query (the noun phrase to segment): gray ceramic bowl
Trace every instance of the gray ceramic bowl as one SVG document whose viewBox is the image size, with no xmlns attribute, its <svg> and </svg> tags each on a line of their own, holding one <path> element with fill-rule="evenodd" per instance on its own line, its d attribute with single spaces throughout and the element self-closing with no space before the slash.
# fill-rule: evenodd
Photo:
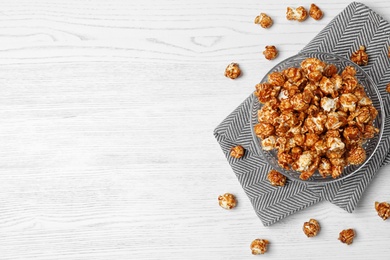
<svg viewBox="0 0 390 260">
<path fill-rule="evenodd" d="M 306 183 L 311 183 L 326 184 L 332 182 L 341 180 L 353 175 L 368 163 L 378 148 L 383 133 L 384 121 L 384 110 L 382 100 L 379 91 L 370 76 L 366 73 L 357 65 L 349 60 L 333 54 L 316 52 L 317 53 L 301 53 L 291 57 L 281 62 L 271 69 L 260 82 L 266 82 L 269 73 L 277 71 L 281 71 L 290 67 L 300 67 L 300 63 L 305 59 L 310 57 L 317 58 L 327 63 L 330 63 L 336 65 L 339 73 L 347 66 L 351 66 L 355 68 L 357 72 L 356 76 L 360 84 L 363 85 L 368 96 L 372 99 L 373 105 L 378 111 L 378 115 L 374 122 L 374 126 L 378 128 L 381 131 L 375 137 L 367 141 L 363 146 L 365 149 L 367 154 L 367 158 L 363 164 L 359 165 L 350 165 L 345 168 L 341 176 L 336 179 L 329 177 L 324 178 L 317 172 L 306 181 L 299 179 L 300 172 L 290 170 L 286 170 L 279 166 L 277 162 L 277 150 L 266 151 L 262 149 L 261 143 L 261 139 L 257 137 L 254 131 L 254 127 L 258 122 L 257 114 L 262 105 L 255 96 L 253 100 L 251 114 L 251 125 L 252 133 L 257 151 L 272 167 L 290 179 Z"/>
</svg>

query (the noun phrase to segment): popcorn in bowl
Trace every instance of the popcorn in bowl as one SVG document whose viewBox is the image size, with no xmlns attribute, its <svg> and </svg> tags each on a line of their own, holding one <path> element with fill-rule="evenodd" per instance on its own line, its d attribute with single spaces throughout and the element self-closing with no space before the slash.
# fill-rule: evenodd
<svg viewBox="0 0 390 260">
<path fill-rule="evenodd" d="M 301 60 L 299 67 L 290 67 L 268 73 L 266 81 L 258 84 L 254 93 L 261 105 L 258 111 L 257 122 L 254 126 L 254 134 L 261 139 L 262 150 L 270 152 L 275 151 L 277 163 L 282 170 L 299 172 L 300 180 L 308 180 L 317 172 L 323 178 L 340 178 L 345 168 L 351 165 L 362 165 L 368 157 L 365 147 L 366 143 L 376 136 L 380 131 L 375 121 L 378 115 L 378 111 L 374 106 L 372 100 L 358 80 L 356 69 L 352 66 L 346 66 L 339 74 L 337 66 L 317 58 L 309 57 Z"/>
</svg>

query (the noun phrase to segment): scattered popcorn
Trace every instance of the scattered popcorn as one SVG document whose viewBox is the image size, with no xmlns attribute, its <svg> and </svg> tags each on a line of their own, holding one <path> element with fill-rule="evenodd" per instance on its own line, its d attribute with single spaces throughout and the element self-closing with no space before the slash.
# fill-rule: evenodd
<svg viewBox="0 0 390 260">
<path fill-rule="evenodd" d="M 380 202 L 382 203 L 376 202 L 375 203 L 375 208 L 377 212 L 379 217 L 380 217 L 384 220 L 385 220 L 390 217 L 390 204 L 386 202 Z"/>
<path fill-rule="evenodd" d="M 234 158 L 238 159 L 243 157 L 245 151 L 243 147 L 241 145 L 237 145 L 237 146 L 232 147 L 230 151 L 230 156 Z"/>
<path fill-rule="evenodd" d="M 241 72 L 238 64 L 236 63 L 231 63 L 226 67 L 224 76 L 227 77 L 231 79 L 235 79 L 240 76 Z"/>
<path fill-rule="evenodd" d="M 263 13 L 260 14 L 260 15 L 255 18 L 254 23 L 259 25 L 264 28 L 268 28 L 272 26 L 273 22 L 271 18 L 267 14 Z"/>
<path fill-rule="evenodd" d="M 353 243 L 354 236 L 355 238 L 355 233 L 353 229 L 348 229 L 341 231 L 338 239 L 343 243 L 347 243 L 345 244 L 349 245 Z"/>
<path fill-rule="evenodd" d="M 218 198 L 219 205 L 223 208 L 229 210 L 235 207 L 237 203 L 236 199 L 234 195 L 229 193 L 225 193 L 224 195 L 220 195 Z"/>
<path fill-rule="evenodd" d="M 299 7 L 295 9 L 296 8 L 287 7 L 286 18 L 289 20 L 296 20 L 300 22 L 306 20 L 307 16 L 308 15 L 306 10 L 303 6 L 299 6 Z"/>
<path fill-rule="evenodd" d="M 263 55 L 264 55 L 266 59 L 271 60 L 275 59 L 278 54 L 278 51 L 275 46 L 266 46 L 264 52 L 263 50 Z"/>
<path fill-rule="evenodd" d="M 367 65 L 368 63 L 368 55 L 365 51 L 365 46 L 360 46 L 359 50 L 355 51 L 351 56 L 351 61 L 359 65 Z"/>
<path fill-rule="evenodd" d="M 313 237 L 317 235 L 320 230 L 320 226 L 316 219 L 310 219 L 309 222 L 305 222 L 303 226 L 303 230 L 307 237 Z"/>
<path fill-rule="evenodd" d="M 320 20 L 323 16 L 323 12 L 322 11 L 319 7 L 314 4 L 311 4 L 310 11 L 309 9 L 309 14 L 312 18 L 316 20 Z"/>
<path fill-rule="evenodd" d="M 279 172 L 275 170 L 271 170 L 268 174 L 268 176 L 267 177 L 271 184 L 271 185 L 276 186 L 284 186 L 286 182 L 286 178 L 287 179 L 284 175 Z"/>
<path fill-rule="evenodd" d="M 269 241 L 264 239 L 256 239 L 251 243 L 250 248 L 251 250 L 253 255 L 256 255 L 263 254 L 267 251 L 267 247 L 269 243 Z"/>
</svg>

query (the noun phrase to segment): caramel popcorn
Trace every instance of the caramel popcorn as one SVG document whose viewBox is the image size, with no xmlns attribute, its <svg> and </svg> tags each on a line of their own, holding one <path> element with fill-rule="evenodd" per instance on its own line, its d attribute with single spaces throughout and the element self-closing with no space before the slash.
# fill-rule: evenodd
<svg viewBox="0 0 390 260">
<path fill-rule="evenodd" d="M 227 77 L 231 79 L 235 79 L 240 76 L 241 72 L 241 71 L 238 64 L 236 63 L 231 63 L 226 67 L 224 76 Z"/>
<path fill-rule="evenodd" d="M 235 207 L 237 203 L 236 199 L 234 195 L 229 193 L 225 193 L 224 195 L 220 195 L 218 198 L 219 205 L 223 208 L 229 210 Z"/>
<path fill-rule="evenodd" d="M 290 20 L 296 20 L 300 22 L 306 20 L 307 16 L 308 15 L 306 10 L 303 6 L 299 6 L 299 7 L 295 9 L 296 8 L 287 7 L 286 16 L 287 19 Z"/>
<path fill-rule="evenodd" d="M 263 50 L 263 55 L 264 55 L 266 59 L 271 60 L 275 59 L 278 54 L 278 51 L 275 46 L 266 46 L 264 52 Z"/>
<path fill-rule="evenodd" d="M 264 239 L 256 239 L 251 243 L 250 248 L 251 250 L 253 255 L 256 255 L 263 254 L 267 251 L 267 247 L 269 243 L 269 241 Z"/>
<path fill-rule="evenodd" d="M 368 55 L 365 51 L 365 46 L 360 46 L 358 50 L 353 53 L 352 53 L 351 57 L 351 61 L 359 65 L 367 65 L 368 63 Z"/>
<path fill-rule="evenodd" d="M 389 94 L 390 92 L 390 83 L 388 83 L 386 87 L 386 90 Z"/>
<path fill-rule="evenodd" d="M 280 72 L 275 71 L 269 74 L 266 82 L 257 84 L 255 94 L 263 105 L 258 111 L 258 123 L 254 127 L 254 131 L 261 140 L 262 148 L 267 151 L 277 150 L 277 162 L 283 168 L 300 172 L 300 179 L 307 180 L 317 171 L 323 177 L 339 178 L 346 166 L 362 164 L 366 159 L 366 152 L 362 146 L 368 140 L 380 132 L 373 124 L 378 114 L 371 99 L 367 95 L 363 86 L 358 83 L 355 68 L 350 66 L 345 67 L 339 75 L 338 68 L 333 64 L 328 64 L 316 58 L 308 58 L 302 61 L 299 68 L 288 68 Z"/>
<path fill-rule="evenodd" d="M 279 172 L 275 170 L 271 170 L 268 174 L 268 176 L 267 177 L 271 184 L 271 185 L 276 186 L 284 186 L 286 182 L 286 177 L 284 175 Z"/>
<path fill-rule="evenodd" d="M 320 20 L 323 16 L 323 12 L 322 11 L 319 7 L 314 4 L 311 4 L 310 11 L 309 9 L 309 14 L 312 18 L 316 20 Z"/>
<path fill-rule="evenodd" d="M 388 56 L 390 59 L 390 45 L 388 48 Z"/>
<path fill-rule="evenodd" d="M 237 145 L 237 146 L 232 147 L 230 151 L 230 156 L 234 158 L 238 159 L 243 157 L 245 149 L 244 151 L 244 149 L 241 145 Z"/>
<path fill-rule="evenodd" d="M 375 203 L 375 208 L 377 212 L 379 217 L 380 217 L 384 220 L 385 220 L 390 217 L 390 204 L 386 202 L 380 202 L 382 203 L 376 202 Z"/>
<path fill-rule="evenodd" d="M 310 219 L 309 222 L 304 222 L 303 229 L 304 232 L 307 237 L 313 237 L 317 235 L 320 230 L 320 226 L 317 220 L 313 219 Z"/>
<path fill-rule="evenodd" d="M 284 75 L 282 73 L 278 72 L 273 72 L 268 75 L 268 81 L 271 85 L 276 86 L 283 86 L 286 80 Z"/>
<path fill-rule="evenodd" d="M 338 240 L 339 240 L 343 243 L 347 243 L 345 244 L 349 245 L 353 243 L 354 236 L 355 238 L 355 233 L 353 229 L 347 229 L 340 232 Z"/>
<path fill-rule="evenodd" d="M 264 28 L 268 28 L 272 26 L 273 22 L 271 18 L 267 14 L 263 13 L 260 14 L 260 15 L 255 18 L 254 23 L 259 25 Z"/>
</svg>

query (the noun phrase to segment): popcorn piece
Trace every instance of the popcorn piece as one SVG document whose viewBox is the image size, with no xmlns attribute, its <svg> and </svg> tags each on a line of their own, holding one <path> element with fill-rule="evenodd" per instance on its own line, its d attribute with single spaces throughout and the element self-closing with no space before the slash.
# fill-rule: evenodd
<svg viewBox="0 0 390 260">
<path fill-rule="evenodd" d="M 321 107 L 322 107 L 324 111 L 330 112 L 331 110 L 335 110 L 336 108 L 336 104 L 334 99 L 326 97 L 323 97 L 321 100 Z"/>
<path fill-rule="evenodd" d="M 330 79 L 326 77 L 322 77 L 321 81 L 319 83 L 320 88 L 322 92 L 326 95 L 332 95 L 332 97 L 336 97 L 337 95 L 335 94 L 336 90 L 335 86 Z"/>
<path fill-rule="evenodd" d="M 358 146 L 353 148 L 349 151 L 347 159 L 350 164 L 353 165 L 358 165 L 363 163 L 366 159 L 366 154 L 365 149 L 360 146 Z"/>
<path fill-rule="evenodd" d="M 293 161 L 294 161 L 298 160 L 300 155 L 301 155 L 303 151 L 301 147 L 295 147 L 291 149 L 291 154 Z"/>
<path fill-rule="evenodd" d="M 278 112 L 268 105 L 264 105 L 259 111 L 258 109 L 258 121 L 261 122 L 268 123 L 274 125 L 276 124 L 277 120 L 280 115 Z"/>
<path fill-rule="evenodd" d="M 354 236 L 355 238 L 355 233 L 353 229 L 347 229 L 340 232 L 338 240 L 339 240 L 343 243 L 347 243 L 345 244 L 349 245 L 353 243 Z"/>
<path fill-rule="evenodd" d="M 283 86 L 286 80 L 283 74 L 279 72 L 273 72 L 268 75 L 268 81 L 271 85 L 276 86 Z"/>
<path fill-rule="evenodd" d="M 314 173 L 315 171 L 318 167 L 320 161 L 320 157 L 316 156 L 314 156 L 314 160 L 313 161 L 306 171 L 303 171 L 299 177 L 300 179 L 305 180 L 309 179 Z"/>
<path fill-rule="evenodd" d="M 309 115 L 306 119 L 304 123 L 304 128 L 307 129 L 308 132 L 317 134 L 318 135 L 322 133 L 324 131 L 326 122 L 327 120 L 327 116 L 324 114 L 320 112 L 317 116 L 313 116 Z"/>
<path fill-rule="evenodd" d="M 271 60 L 275 59 L 278 54 L 278 51 L 275 46 L 266 46 L 264 52 L 263 50 L 263 55 L 264 55 L 266 59 Z"/>
<path fill-rule="evenodd" d="M 254 126 L 254 128 L 255 134 L 262 139 L 264 139 L 274 134 L 275 132 L 275 127 L 272 125 L 268 123 L 259 123 Z"/>
<path fill-rule="evenodd" d="M 327 117 L 327 122 L 326 120 L 325 127 L 329 130 L 335 130 L 340 128 L 341 127 L 346 125 L 347 123 L 347 118 L 344 116 L 339 112 L 330 112 Z"/>
<path fill-rule="evenodd" d="M 309 103 L 306 103 L 303 98 L 303 94 L 301 93 L 294 95 L 291 99 L 291 103 L 294 110 L 300 111 L 304 111 L 304 110 L 308 109 L 309 105 Z"/>
<path fill-rule="evenodd" d="M 390 45 L 388 48 L 388 56 L 390 59 Z"/>
<path fill-rule="evenodd" d="M 238 64 L 236 63 L 230 63 L 226 68 L 224 73 L 225 77 L 227 77 L 231 79 L 235 79 L 240 76 L 241 72 L 241 71 Z"/>
<path fill-rule="evenodd" d="M 341 75 L 342 79 L 343 78 L 347 77 L 347 75 L 354 76 L 356 75 L 356 69 L 354 67 L 350 66 L 346 66 L 342 72 Z"/>
<path fill-rule="evenodd" d="M 325 141 L 321 139 L 319 140 L 315 143 L 313 147 L 314 147 L 315 152 L 320 156 L 325 155 L 328 150 L 328 148 Z"/>
<path fill-rule="evenodd" d="M 268 176 L 267 177 L 271 184 L 271 185 L 276 186 L 284 186 L 286 182 L 286 177 L 284 175 L 279 172 L 275 170 L 271 170 L 268 174 Z"/>
<path fill-rule="evenodd" d="M 309 11 L 309 15 L 314 19 L 316 20 L 320 20 L 323 16 L 323 12 L 322 11 L 319 7 L 312 3 Z"/>
<path fill-rule="evenodd" d="M 340 75 L 336 74 L 334 75 L 333 75 L 330 79 L 333 85 L 335 90 L 337 91 L 341 89 L 342 87 L 342 82 L 343 84 L 342 77 Z"/>
<path fill-rule="evenodd" d="M 314 71 L 318 71 L 323 72 L 326 66 L 326 63 L 316 58 L 307 58 L 301 62 L 301 66 L 302 68 L 307 74 Z"/>
<path fill-rule="evenodd" d="M 357 127 L 353 126 L 349 126 L 345 128 L 343 132 L 343 135 L 347 144 L 358 144 L 362 141 L 361 138 L 361 133 Z"/>
<path fill-rule="evenodd" d="M 219 205 L 223 208 L 229 210 L 235 207 L 237 203 L 236 199 L 234 195 L 229 193 L 225 193 L 224 195 L 220 195 L 218 198 Z"/>
<path fill-rule="evenodd" d="M 307 133 L 306 136 L 304 145 L 306 148 L 310 148 L 315 145 L 318 140 L 319 140 L 319 136 L 317 134 L 313 133 Z"/>
<path fill-rule="evenodd" d="M 324 69 L 323 73 L 326 77 L 330 78 L 334 75 L 336 75 L 338 71 L 337 67 L 333 64 L 328 64 Z"/>
<path fill-rule="evenodd" d="M 303 229 L 303 231 L 307 237 L 313 237 L 317 235 L 320 230 L 320 226 L 317 220 L 313 219 L 310 219 L 309 222 L 304 222 Z"/>
<path fill-rule="evenodd" d="M 310 72 L 307 76 L 309 80 L 315 83 L 320 82 L 320 80 L 321 80 L 323 76 L 322 72 L 318 71 L 313 71 L 311 72 Z"/>
<path fill-rule="evenodd" d="M 273 20 L 267 14 L 263 13 L 260 14 L 260 15 L 255 18 L 254 23 L 259 25 L 264 28 L 268 28 L 272 26 L 273 22 Z"/>
<path fill-rule="evenodd" d="M 358 82 L 355 76 L 347 75 L 347 76 L 343 78 L 343 84 L 342 82 L 343 91 L 341 92 L 346 93 L 352 93 L 357 86 Z"/>
<path fill-rule="evenodd" d="M 329 160 L 325 158 L 321 158 L 321 159 L 318 170 L 322 177 L 324 177 L 324 178 L 332 174 L 332 166 Z"/>
<path fill-rule="evenodd" d="M 379 129 L 374 127 L 375 126 L 370 125 L 366 125 L 364 126 L 363 137 L 367 139 L 373 138 L 375 134 L 379 133 Z"/>
<path fill-rule="evenodd" d="M 278 153 L 278 164 L 283 168 L 289 170 L 290 168 L 289 166 L 292 162 L 293 164 L 292 156 L 289 154 L 285 152 L 281 152 L 283 153 Z"/>
<path fill-rule="evenodd" d="M 293 168 L 294 170 L 303 172 L 308 170 L 314 159 L 311 151 L 305 151 L 300 156 L 298 160 L 294 163 Z"/>
<path fill-rule="evenodd" d="M 302 79 L 303 75 L 302 73 L 302 69 L 298 68 L 291 67 L 283 71 L 284 74 L 290 82 L 297 82 Z"/>
<path fill-rule="evenodd" d="M 245 151 L 243 147 L 241 145 L 237 145 L 237 146 L 232 147 L 230 151 L 230 156 L 234 158 L 238 159 L 243 157 Z"/>
<path fill-rule="evenodd" d="M 375 208 L 377 212 L 379 217 L 380 217 L 384 220 L 385 220 L 390 217 L 390 204 L 386 202 L 380 202 L 382 203 L 376 202 L 375 203 Z"/>
<path fill-rule="evenodd" d="M 365 46 L 360 46 L 358 50 L 353 53 L 352 54 L 350 60 L 351 58 L 351 61 L 359 65 L 367 65 L 368 63 L 368 55 L 365 51 Z"/>
<path fill-rule="evenodd" d="M 279 93 L 280 89 L 280 87 L 275 87 L 268 83 L 260 83 L 255 85 L 256 90 L 254 93 L 258 98 L 258 99 L 261 103 L 265 103 L 269 101 L 274 97 L 277 97 Z"/>
<path fill-rule="evenodd" d="M 269 243 L 269 241 L 264 239 L 256 239 L 251 243 L 250 247 L 252 254 L 255 255 L 263 254 L 267 251 L 267 247 Z"/>
<path fill-rule="evenodd" d="M 348 94 L 342 94 L 340 97 L 341 110 L 345 111 L 343 112 L 349 112 L 347 111 L 353 112 L 355 111 L 357 102 L 359 101 L 357 97 L 354 95 L 350 93 L 346 93 Z"/>
<path fill-rule="evenodd" d="M 303 6 L 299 6 L 299 7 L 295 9 L 296 8 L 287 7 L 286 16 L 287 19 L 290 20 L 296 20 L 300 22 L 306 20 L 307 16 L 308 15 L 306 10 Z"/>
<path fill-rule="evenodd" d="M 262 141 L 262 147 L 263 149 L 268 151 L 274 149 L 275 149 L 276 143 L 276 137 L 274 136 L 269 136 L 269 137 L 263 140 Z"/>
</svg>

